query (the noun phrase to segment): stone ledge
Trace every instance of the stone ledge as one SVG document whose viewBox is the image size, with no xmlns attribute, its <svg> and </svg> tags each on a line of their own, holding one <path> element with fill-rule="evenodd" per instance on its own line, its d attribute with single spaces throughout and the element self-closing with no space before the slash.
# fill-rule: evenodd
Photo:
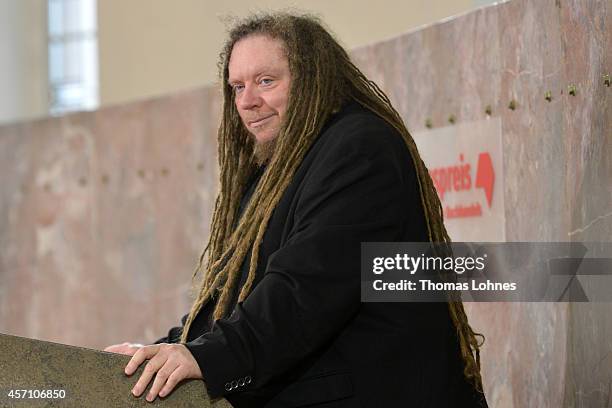
<svg viewBox="0 0 612 408">
<path fill-rule="evenodd" d="M 135 407 L 156 405 L 168 407 L 232 408 L 229 403 L 222 399 L 211 402 L 206 392 L 205 384 L 200 380 L 191 380 L 183 382 L 168 396 L 162 399 L 158 398 L 152 403 L 148 403 L 143 397 L 135 398 L 131 393 L 144 365 L 131 377 L 126 377 L 123 370 L 130 358 L 129 356 L 9 335 L 0 334 L 0 401 L 0 406 L 65 407 Z M 66 395 L 64 399 L 10 399 L 7 394 L 12 390 L 64 390 Z"/>
</svg>

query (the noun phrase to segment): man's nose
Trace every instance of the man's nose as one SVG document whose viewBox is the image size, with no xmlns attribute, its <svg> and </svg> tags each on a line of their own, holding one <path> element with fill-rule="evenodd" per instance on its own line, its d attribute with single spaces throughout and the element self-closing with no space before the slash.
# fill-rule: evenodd
<svg viewBox="0 0 612 408">
<path fill-rule="evenodd" d="M 258 91 L 256 87 L 252 86 L 245 86 L 245 87 L 240 95 L 238 102 L 241 109 L 249 109 L 256 108 L 261 106 L 261 98 Z"/>
</svg>

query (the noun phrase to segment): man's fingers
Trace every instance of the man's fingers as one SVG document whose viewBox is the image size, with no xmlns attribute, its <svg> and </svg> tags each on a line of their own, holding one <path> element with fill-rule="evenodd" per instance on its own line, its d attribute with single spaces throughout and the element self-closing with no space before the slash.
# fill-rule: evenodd
<svg viewBox="0 0 612 408">
<path fill-rule="evenodd" d="M 138 348 L 132 346 L 128 346 L 127 348 L 119 352 L 122 354 L 133 356 L 138 350 Z"/>
<path fill-rule="evenodd" d="M 137 397 L 142 394 L 157 371 L 165 364 L 166 360 L 156 356 L 156 358 L 149 360 L 145 366 L 141 375 L 139 379 L 131 392 Z"/>
<path fill-rule="evenodd" d="M 143 346 L 126 343 L 128 344 L 121 344 L 109 346 L 104 349 L 104 351 L 108 352 L 121 354 L 126 355 L 133 356 L 136 352 L 136 351 Z"/>
<path fill-rule="evenodd" d="M 143 370 L 142 374 L 132 390 L 133 395 L 139 397 L 146 388 L 154 374 L 164 365 L 166 357 L 159 354 L 160 346 L 149 346 L 139 349 L 134 355 L 126 367 L 124 372 L 128 375 L 131 375 L 145 360 L 149 359 Z"/>
<path fill-rule="evenodd" d="M 160 397 L 164 397 L 170 394 L 176 385 L 186 377 L 183 371 L 180 366 L 174 370 L 167 380 L 165 385 L 159 394 Z"/>
<path fill-rule="evenodd" d="M 146 346 L 148 347 L 143 347 L 137 350 L 132 357 L 132 358 L 128 363 L 125 368 L 125 375 L 132 375 L 136 370 L 145 360 L 150 359 L 157 354 L 160 346 Z"/>
<path fill-rule="evenodd" d="M 125 347 L 130 345 L 131 344 L 127 342 L 123 342 L 125 343 L 111 345 L 105 348 L 104 351 L 111 352 L 121 352 L 116 350 L 123 350 Z"/>
<path fill-rule="evenodd" d="M 146 398 L 148 402 L 152 402 L 157 396 L 159 392 L 162 388 L 166 384 L 168 379 L 179 367 L 178 363 L 173 363 L 168 359 L 165 364 L 158 371 L 152 386 L 148 393 Z"/>
<path fill-rule="evenodd" d="M 133 374 L 136 370 L 145 360 L 149 360 L 143 370 L 142 374 L 132 390 L 132 394 L 137 397 L 143 394 L 154 375 L 155 378 L 146 399 L 151 402 L 159 395 L 163 397 L 167 396 L 181 380 L 188 378 L 202 378 L 201 371 L 194 358 L 187 348 L 183 345 L 158 344 L 160 345 L 146 346 L 136 352 L 126 367 L 125 372 L 129 375 Z"/>
</svg>

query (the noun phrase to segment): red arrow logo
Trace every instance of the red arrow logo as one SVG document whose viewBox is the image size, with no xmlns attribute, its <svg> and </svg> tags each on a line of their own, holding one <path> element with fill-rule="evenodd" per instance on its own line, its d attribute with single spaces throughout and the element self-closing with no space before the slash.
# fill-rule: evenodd
<svg viewBox="0 0 612 408">
<path fill-rule="evenodd" d="M 495 176 L 493 167 L 491 159 L 489 153 L 480 153 L 478 159 L 476 179 L 475 186 L 478 188 L 483 188 L 485 192 L 489 208 L 491 207 L 493 192 Z"/>
</svg>

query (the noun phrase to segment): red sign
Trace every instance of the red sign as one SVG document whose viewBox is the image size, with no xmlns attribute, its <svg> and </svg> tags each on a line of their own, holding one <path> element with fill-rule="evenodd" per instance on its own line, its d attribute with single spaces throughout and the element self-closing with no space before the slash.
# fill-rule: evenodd
<svg viewBox="0 0 612 408">
<path fill-rule="evenodd" d="M 449 166 L 433 168 L 429 171 L 444 208 L 444 214 L 446 218 L 474 217 L 482 216 L 482 209 L 479 202 L 475 202 L 455 204 L 454 206 L 444 205 L 444 201 L 445 197 L 448 192 L 454 192 L 469 191 L 475 188 L 483 189 L 487 200 L 488 207 L 490 208 L 492 204 L 495 174 L 490 154 L 486 151 L 478 154 L 475 183 L 473 182 L 472 171 L 472 164 L 464 162 L 464 153 L 459 153 L 459 163 Z"/>
</svg>

